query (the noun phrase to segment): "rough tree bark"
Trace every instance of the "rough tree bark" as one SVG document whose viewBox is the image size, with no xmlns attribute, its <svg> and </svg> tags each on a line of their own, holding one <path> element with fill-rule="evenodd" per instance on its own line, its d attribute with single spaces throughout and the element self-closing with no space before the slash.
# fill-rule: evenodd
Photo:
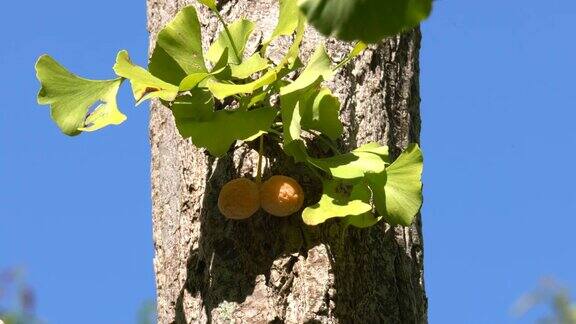
<svg viewBox="0 0 576 324">
<path fill-rule="evenodd" d="M 223 159 L 214 159 L 181 138 L 176 129 L 170 110 L 155 101 L 151 109 L 150 134 L 152 154 L 152 189 L 156 279 L 159 323 L 269 323 L 427 323 L 427 301 L 424 290 L 423 273 L 423 252 L 420 217 L 412 227 L 391 227 L 385 224 L 364 230 L 349 229 L 344 240 L 337 221 L 312 228 L 304 225 L 299 215 L 281 219 L 268 216 L 261 212 L 247 221 L 227 221 L 220 215 L 216 206 L 219 188 L 230 179 L 248 174 L 254 176 L 257 153 L 247 145 L 237 145 Z M 368 50 L 353 63 L 344 68 L 329 85 L 342 101 L 341 118 L 346 128 L 341 147 L 351 149 L 365 142 L 374 141 L 389 145 L 396 155 L 411 142 L 418 142 L 420 129 L 419 106 L 419 63 L 420 31 L 416 30 L 386 40 Z M 206 46 L 219 28 L 216 20 L 193 0 L 148 0 L 148 26 L 152 48 L 159 30 L 185 5 L 194 4 L 198 9 L 205 34 L 204 41 Z M 265 37 L 274 27 L 278 15 L 277 0 L 229 0 L 220 2 L 225 17 L 230 20 L 243 16 L 256 21 Z M 269 169 L 264 174 L 289 174 L 297 178 L 305 188 L 309 205 L 318 197 L 318 184 L 302 167 L 285 158 L 268 141 L 266 150 Z M 339 60 L 349 51 L 350 45 L 324 39 L 308 29 L 304 47 L 304 60 L 317 43 L 326 41 L 332 59 Z"/>
</svg>

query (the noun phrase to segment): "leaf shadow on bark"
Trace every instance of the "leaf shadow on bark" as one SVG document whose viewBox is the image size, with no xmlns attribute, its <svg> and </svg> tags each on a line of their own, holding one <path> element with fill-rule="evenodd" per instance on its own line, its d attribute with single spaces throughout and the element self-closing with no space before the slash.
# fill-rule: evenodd
<svg viewBox="0 0 576 324">
<path fill-rule="evenodd" d="M 311 314 L 303 314 L 306 323 L 321 323 L 314 318 L 330 319 L 339 322 L 396 322 L 419 323 L 420 311 L 417 307 L 420 288 L 418 283 L 413 280 L 418 277 L 419 269 L 395 239 L 395 229 L 385 230 L 384 225 L 362 230 L 350 228 L 344 234 L 337 219 L 312 228 L 303 224 L 299 213 L 285 218 L 272 217 L 261 211 L 249 219 L 242 221 L 227 220 L 218 212 L 217 199 L 219 190 L 227 182 L 242 175 L 230 156 L 218 160 L 214 169 L 209 169 L 200 216 L 200 235 L 198 247 L 190 251 L 187 263 L 187 278 L 178 298 L 176 308 L 176 323 L 190 323 L 199 320 L 186 317 L 191 311 L 185 309 L 184 297 L 186 293 L 201 298 L 203 309 L 195 309 L 196 313 L 202 311 L 207 322 L 219 322 L 223 319 L 235 319 L 234 308 L 221 307 L 227 302 L 238 303 L 247 309 L 265 310 L 272 307 L 278 315 L 273 323 L 284 323 L 288 295 L 292 292 L 294 277 L 300 275 L 293 268 L 299 260 L 308 258 L 308 253 L 315 247 L 322 245 L 326 247 L 328 261 L 316 271 L 329 271 L 333 281 L 327 284 L 323 295 L 316 296 L 321 306 L 315 308 Z M 321 194 L 321 184 L 318 178 L 304 167 L 284 158 L 282 153 L 274 149 L 268 157 L 273 160 L 272 169 L 265 172 L 264 178 L 272 174 L 286 174 L 298 179 L 306 193 L 305 205 L 315 204 Z M 259 295 L 262 291 L 254 291 L 258 280 L 262 280 L 263 275 L 266 285 L 274 297 Z"/>
<path fill-rule="evenodd" d="M 254 293 L 257 277 L 264 275 L 266 285 L 278 289 L 286 289 L 285 277 L 276 282 L 270 275 L 275 262 L 281 256 L 286 256 L 285 263 L 276 266 L 285 268 L 285 272 L 291 272 L 291 268 L 297 260 L 296 255 L 306 252 L 302 234 L 302 222 L 299 216 L 294 215 L 286 218 L 273 217 L 260 210 L 251 218 L 241 221 L 226 220 L 220 213 L 217 206 L 218 192 L 225 183 L 235 178 L 245 176 L 239 172 L 243 166 L 236 166 L 231 157 L 227 156 L 218 160 L 214 169 L 208 168 L 208 173 L 205 192 L 200 213 L 200 235 L 198 247 L 190 251 L 187 263 L 187 278 L 176 304 L 176 323 L 189 323 L 184 306 L 184 292 L 194 296 L 200 295 L 208 323 L 212 322 L 212 311 L 224 302 L 246 303 L 247 297 Z M 296 178 L 306 190 L 306 204 L 319 197 L 320 183 L 307 172 L 304 167 L 282 158 L 274 152 L 279 148 L 273 148 L 267 158 L 274 159 L 273 170 L 264 171 L 264 178 L 274 174 L 285 174 Z M 316 188 L 317 193 L 313 194 L 310 188 Z M 248 302 L 259 302 L 256 298 Z"/>
</svg>

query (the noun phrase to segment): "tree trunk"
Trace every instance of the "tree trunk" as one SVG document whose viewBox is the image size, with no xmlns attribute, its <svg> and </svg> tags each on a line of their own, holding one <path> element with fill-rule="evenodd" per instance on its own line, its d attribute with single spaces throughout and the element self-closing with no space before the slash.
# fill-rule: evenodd
<svg viewBox="0 0 576 324">
<path fill-rule="evenodd" d="M 247 221 L 230 221 L 221 216 L 217 207 L 218 193 L 223 184 L 235 177 L 255 174 L 257 152 L 243 143 L 235 146 L 225 158 L 214 159 L 178 135 L 170 110 L 155 101 L 151 109 L 150 134 L 152 154 L 152 190 L 156 280 L 159 323 L 398 323 L 427 323 L 427 301 L 424 290 L 423 273 L 423 252 L 420 217 L 409 227 L 392 227 L 383 223 L 366 230 L 351 229 L 344 233 L 336 220 L 314 228 L 304 225 L 299 214 L 284 218 L 271 217 L 262 211 Z M 346 129 L 341 145 L 345 149 L 351 149 L 369 141 L 376 141 L 390 146 L 392 153 L 397 154 L 411 142 L 418 142 L 420 127 L 419 109 L 418 60 L 421 34 L 416 30 L 388 39 L 371 48 L 342 70 L 328 85 L 342 101 L 341 118 Z M 206 36 L 203 40 L 206 46 L 219 28 L 216 19 L 192 0 L 148 0 L 148 25 L 152 48 L 159 30 L 185 5 L 193 4 L 197 7 Z M 277 0 L 221 0 L 223 16 L 230 21 L 243 16 L 258 23 L 260 36 L 266 37 L 275 25 L 278 13 Z M 298 179 L 305 189 L 308 205 L 318 198 L 318 184 L 305 168 L 284 157 L 270 141 L 266 143 L 267 170 L 265 174 L 288 174 Z M 324 41 L 333 59 L 340 60 L 350 50 L 350 45 L 322 38 L 309 29 L 303 47 L 305 63 L 312 48 Z"/>
</svg>

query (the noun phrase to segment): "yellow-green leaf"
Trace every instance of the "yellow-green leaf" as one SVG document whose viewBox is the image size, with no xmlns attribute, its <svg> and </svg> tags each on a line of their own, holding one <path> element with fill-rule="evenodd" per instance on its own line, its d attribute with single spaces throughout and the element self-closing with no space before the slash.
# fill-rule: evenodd
<svg viewBox="0 0 576 324">
<path fill-rule="evenodd" d="M 254 73 L 259 72 L 269 67 L 270 62 L 266 59 L 261 57 L 258 53 L 256 53 L 245 60 L 239 65 L 235 64 L 230 64 L 231 73 L 234 78 L 243 79 L 247 78 L 254 74 Z"/>
<path fill-rule="evenodd" d="M 268 131 L 278 111 L 270 107 L 260 108 L 248 111 L 231 111 L 227 110 L 213 111 L 213 98 L 209 92 L 200 88 L 192 89 L 192 95 L 180 98 L 173 104 L 172 108 L 178 130 L 183 137 L 190 137 L 195 146 L 206 148 L 213 156 L 223 156 L 236 140 L 248 140 Z"/>
<path fill-rule="evenodd" d="M 367 152 L 353 152 L 348 153 L 327 158 L 310 158 L 309 161 L 319 168 L 329 173 L 334 177 L 342 179 L 351 179 L 362 178 L 367 173 L 379 173 L 385 171 L 385 163 L 379 155 Z"/>
<path fill-rule="evenodd" d="M 116 99 L 117 93 L 122 80 L 121 78 L 110 80 L 91 80 L 78 77 L 67 70 L 48 55 L 43 55 L 38 60 L 35 66 L 37 77 L 41 84 L 41 88 L 38 94 L 38 103 L 42 105 L 50 105 L 50 113 L 51 117 L 63 133 L 71 136 L 76 135 L 83 131 L 93 131 L 109 125 L 116 125 L 122 123 L 127 117 L 118 110 Z M 93 112 L 89 115 L 89 109 L 95 105 L 97 105 Z"/>
<path fill-rule="evenodd" d="M 333 76 L 333 72 L 331 66 L 331 60 L 327 54 L 324 46 L 320 45 L 314 52 L 307 65 L 299 76 L 295 81 L 280 89 L 280 95 L 283 96 L 290 93 L 302 90 L 317 82 L 319 80 L 326 80 Z"/>
<path fill-rule="evenodd" d="M 299 107 L 301 118 L 301 127 L 308 130 L 317 130 L 332 139 L 336 139 L 340 137 L 343 131 L 343 127 L 339 117 L 340 103 L 338 98 L 332 95 L 331 91 L 327 88 L 318 89 L 314 89 L 307 100 L 299 105 Z"/>
<path fill-rule="evenodd" d="M 366 185 L 362 183 L 353 184 L 347 183 L 341 180 L 325 180 L 323 184 L 323 194 L 319 202 L 312 206 L 305 208 L 302 214 L 303 221 L 308 225 L 317 225 L 322 223 L 331 218 L 342 218 L 350 216 L 359 216 L 371 211 L 372 207 L 369 202 L 370 198 L 370 192 Z"/>
<path fill-rule="evenodd" d="M 159 32 L 157 41 L 148 66 L 150 73 L 159 78 L 171 84 L 178 85 L 188 75 L 200 72 L 207 72 L 202 51 L 201 28 L 194 6 L 188 6 L 183 9 Z"/>
<path fill-rule="evenodd" d="M 206 55 L 207 59 L 214 63 L 218 61 L 225 49 L 228 48 L 230 54 L 228 58 L 229 63 L 240 64 L 242 60 L 245 48 L 248 40 L 254 29 L 255 25 L 253 22 L 245 19 L 239 19 L 228 26 L 228 30 L 232 39 L 232 43 L 226 30 L 223 30 L 219 35 L 215 42 L 211 45 Z M 235 57 L 237 53 L 239 57 Z"/>
<path fill-rule="evenodd" d="M 143 68 L 132 63 L 128 54 L 127 51 L 123 50 L 118 53 L 115 64 L 113 68 L 116 74 L 130 81 L 132 88 L 134 97 L 138 104 L 145 100 L 153 98 L 160 98 L 167 101 L 172 101 L 178 95 L 178 87 L 162 80 L 154 76 L 149 72 Z"/>
<path fill-rule="evenodd" d="M 239 94 L 249 94 L 253 92 L 258 89 L 270 84 L 276 80 L 277 76 L 275 70 L 270 70 L 258 79 L 246 84 L 236 84 L 219 82 L 214 80 L 209 81 L 207 86 L 216 98 L 222 100 L 227 97 Z"/>
<path fill-rule="evenodd" d="M 374 196 L 374 203 L 378 212 L 391 224 L 397 224 L 409 226 L 419 211 L 422 204 L 422 184 L 421 179 L 423 163 L 422 153 L 417 144 L 411 144 L 391 165 L 387 167 L 385 172 L 367 174 L 367 179 Z"/>
<path fill-rule="evenodd" d="M 199 0 L 197 1 L 211 9 L 213 11 L 217 11 L 216 2 L 215 0 Z"/>
<path fill-rule="evenodd" d="M 301 15 L 297 4 L 297 0 L 279 0 L 279 14 L 278 23 L 271 35 L 263 43 L 262 53 L 265 53 L 266 49 L 271 42 L 278 37 L 283 36 L 290 35 L 297 29 Z"/>
<path fill-rule="evenodd" d="M 383 217 L 381 216 L 375 216 L 372 212 L 368 212 L 360 215 L 353 215 L 347 216 L 344 220 L 344 224 L 347 225 L 351 225 L 358 228 L 367 228 L 372 226 L 378 223 Z"/>
</svg>

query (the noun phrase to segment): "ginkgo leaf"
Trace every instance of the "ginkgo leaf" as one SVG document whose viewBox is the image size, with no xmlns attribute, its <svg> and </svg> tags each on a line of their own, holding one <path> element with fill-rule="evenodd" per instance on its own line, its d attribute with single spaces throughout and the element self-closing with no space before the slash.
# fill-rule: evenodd
<svg viewBox="0 0 576 324">
<path fill-rule="evenodd" d="M 340 137 L 343 131 L 343 127 L 339 117 L 340 103 L 338 98 L 332 95 L 331 91 L 327 88 L 323 88 L 317 91 L 316 88 L 305 102 L 299 105 L 299 107 L 301 118 L 301 127 L 308 130 L 317 130 L 332 139 L 336 139 Z"/>
<path fill-rule="evenodd" d="M 149 72 L 143 68 L 135 65 L 131 62 L 127 51 L 123 50 L 118 53 L 115 64 L 113 68 L 117 75 L 129 80 L 132 86 L 133 93 L 134 97 L 138 104 L 145 100 L 153 98 L 160 98 L 167 101 L 172 101 L 178 95 L 178 87 L 162 80 L 154 76 Z"/>
<path fill-rule="evenodd" d="M 374 203 L 378 212 L 391 224 L 397 224 L 408 226 L 412 223 L 422 204 L 422 184 L 421 179 L 423 163 L 422 153 L 417 144 L 411 144 L 391 165 L 387 167 L 385 172 L 369 174 L 366 177 L 372 190 L 374 197 Z"/>
<path fill-rule="evenodd" d="M 295 81 L 280 89 L 280 95 L 283 96 L 290 93 L 303 90 L 320 80 L 327 80 L 333 76 L 333 72 L 331 66 L 331 61 L 324 46 L 320 45 L 314 52 L 305 68 Z"/>
<path fill-rule="evenodd" d="M 370 191 L 364 183 L 350 184 L 340 180 L 325 180 L 323 184 L 323 193 L 319 202 L 312 206 L 305 208 L 302 214 L 303 221 L 308 225 L 317 225 L 322 223 L 331 218 L 342 218 L 350 216 L 359 216 L 369 212 L 373 209 L 370 203 Z"/>
<path fill-rule="evenodd" d="M 41 88 L 38 94 L 38 103 L 42 105 L 50 105 L 50 115 L 62 132 L 71 136 L 76 135 L 83 131 L 93 131 L 109 125 L 117 125 L 126 120 L 126 116 L 119 111 L 117 106 L 116 97 L 122 79 L 104 80 L 90 80 L 79 77 L 68 71 L 48 55 L 42 55 L 35 64 L 36 75 L 41 84 Z M 98 105 L 90 115 L 89 109 L 95 105 Z"/>
<path fill-rule="evenodd" d="M 198 73 L 194 73 L 187 76 L 182 80 L 179 87 L 179 91 L 186 91 L 191 89 L 195 87 L 205 80 L 210 76 L 210 73 L 200 72 Z"/>
<path fill-rule="evenodd" d="M 201 72 L 207 72 L 204 61 L 201 38 L 201 28 L 194 6 L 188 6 L 183 9 L 159 32 L 157 42 L 150 59 L 148 68 L 151 74 L 171 84 L 178 85 L 188 75 Z"/>
<path fill-rule="evenodd" d="M 298 56 L 300 51 L 300 47 L 303 40 L 306 27 L 306 21 L 303 15 L 299 12 L 298 19 L 298 24 L 295 31 L 294 39 L 286 54 L 278 65 L 285 72 L 283 73 L 288 73 L 297 67 L 300 61 Z M 263 47 L 261 52 L 264 56 L 266 47 Z"/>
<path fill-rule="evenodd" d="M 291 35 L 297 28 L 299 23 L 299 19 L 301 15 L 300 11 L 297 4 L 297 0 L 279 0 L 279 17 L 278 22 L 275 28 L 272 33 L 262 44 L 263 47 L 261 52 L 265 53 L 266 49 L 271 42 L 278 37 L 282 36 Z"/>
<path fill-rule="evenodd" d="M 343 222 L 345 226 L 347 225 L 351 225 L 358 228 L 367 228 L 372 226 L 376 224 L 381 220 L 384 218 L 381 216 L 375 216 L 372 212 L 368 212 L 363 214 L 357 215 L 351 215 L 346 217 Z"/>
<path fill-rule="evenodd" d="M 367 47 L 367 46 L 364 42 L 358 41 L 352 49 L 350 53 L 333 69 L 337 70 L 349 62 L 364 51 Z"/>
<path fill-rule="evenodd" d="M 234 78 L 243 79 L 247 78 L 254 74 L 254 73 L 259 72 L 269 67 L 270 62 L 266 59 L 261 57 L 258 53 L 256 53 L 245 60 L 239 65 L 233 64 L 230 65 L 231 73 Z"/>
<path fill-rule="evenodd" d="M 210 47 L 206 55 L 207 59 L 214 63 L 221 57 L 223 51 L 228 47 L 230 55 L 228 56 L 229 63 L 240 64 L 242 61 L 247 42 L 254 29 L 255 25 L 253 22 L 245 19 L 239 19 L 228 26 L 229 36 L 226 29 L 221 32 L 215 42 Z M 232 38 L 232 42 L 230 41 L 230 37 Z"/>
<path fill-rule="evenodd" d="M 360 40 L 370 43 L 374 43 L 388 36 L 392 36 L 415 26 L 429 15 L 432 7 L 432 0 L 299 0 L 298 4 L 313 26 L 322 33 L 345 41 Z"/>
<path fill-rule="evenodd" d="M 251 139 L 268 131 L 273 121 L 277 114 L 277 110 L 270 107 L 266 108 L 260 108 L 248 111 L 231 111 L 227 110 L 213 111 L 213 107 L 214 103 L 211 95 L 208 91 L 198 88 L 192 89 L 192 95 L 181 98 L 173 104 L 172 108 L 178 130 L 184 138 L 190 137 L 195 146 L 206 148 L 213 156 L 223 156 L 236 140 L 246 140 Z"/>
<path fill-rule="evenodd" d="M 389 163 L 389 150 L 388 146 L 383 146 L 378 143 L 374 142 L 370 142 L 361 146 L 354 150 L 354 152 L 367 152 L 379 155 L 386 163 Z"/>
<path fill-rule="evenodd" d="M 309 158 L 309 160 L 312 164 L 329 173 L 334 177 L 342 179 L 354 179 L 364 177 L 366 173 L 379 173 L 385 171 L 385 164 L 381 157 L 375 154 L 367 152 L 351 152 L 327 158 Z"/>
<path fill-rule="evenodd" d="M 286 147 L 288 147 L 292 141 L 300 139 L 301 129 L 301 122 L 302 118 L 300 108 L 305 102 L 306 97 L 305 94 L 315 90 L 324 79 L 332 76 L 331 61 L 326 52 L 324 46 L 319 46 L 310 59 L 306 67 L 295 81 L 285 86 L 280 88 L 280 101 L 283 124 L 284 142 L 285 151 L 289 154 L 290 151 L 286 151 Z"/>
<path fill-rule="evenodd" d="M 270 84 L 275 81 L 276 81 L 277 77 L 275 70 L 270 70 L 259 78 L 251 82 L 244 84 L 236 84 L 220 82 L 213 80 L 209 81 L 207 85 L 210 90 L 216 98 L 222 100 L 227 97 L 239 94 L 249 94 L 253 92 L 258 89 Z"/>
<path fill-rule="evenodd" d="M 197 1 L 211 9 L 213 11 L 217 11 L 216 2 L 215 0 L 199 0 Z"/>
</svg>

